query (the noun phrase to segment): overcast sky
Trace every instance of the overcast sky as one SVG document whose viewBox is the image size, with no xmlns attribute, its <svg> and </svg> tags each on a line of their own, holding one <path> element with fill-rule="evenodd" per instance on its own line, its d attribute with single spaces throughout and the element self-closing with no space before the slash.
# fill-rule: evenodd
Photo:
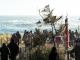
<svg viewBox="0 0 80 60">
<path fill-rule="evenodd" d="M 53 14 L 58 15 L 66 15 L 66 11 L 67 12 L 69 16 L 70 15 L 74 16 L 72 15 L 76 16 L 80 16 L 80 0 L 0 0 L 0 15 L 39 15 L 38 12 L 38 8 L 41 9 L 45 7 L 45 6 L 49 4 L 51 9 L 54 9 Z"/>
</svg>

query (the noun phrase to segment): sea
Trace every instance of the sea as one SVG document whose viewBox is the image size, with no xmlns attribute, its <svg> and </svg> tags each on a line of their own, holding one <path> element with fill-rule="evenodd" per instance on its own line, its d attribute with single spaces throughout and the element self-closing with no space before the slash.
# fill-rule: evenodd
<svg viewBox="0 0 80 60">
<path fill-rule="evenodd" d="M 40 16 L 0 16 L 0 34 L 1 34 L 5 33 L 12 34 L 18 31 L 22 34 L 24 33 L 24 30 L 31 31 L 31 29 L 33 33 L 35 30 L 35 28 L 39 28 L 41 31 L 45 29 L 49 30 L 47 31 L 51 30 L 51 25 L 49 24 L 45 24 L 43 21 L 42 17 Z M 80 23 L 78 22 L 80 22 L 79 18 L 80 18 L 79 16 L 67 16 L 68 20 L 68 28 L 74 31 L 77 29 L 79 31 L 80 30 L 79 27 L 80 27 Z M 56 26 L 55 24 L 56 29 L 58 29 L 60 24 L 65 24 L 65 22 L 66 16 L 62 16 L 64 17 L 57 22 L 56 21 Z M 35 23 L 39 21 L 43 22 L 39 24 L 37 24 Z M 59 17 L 58 15 L 57 17 Z"/>
</svg>

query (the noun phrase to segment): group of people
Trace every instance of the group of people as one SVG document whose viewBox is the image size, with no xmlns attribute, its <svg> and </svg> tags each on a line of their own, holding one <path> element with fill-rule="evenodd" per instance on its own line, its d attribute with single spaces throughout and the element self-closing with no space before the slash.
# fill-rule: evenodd
<svg viewBox="0 0 80 60">
<path fill-rule="evenodd" d="M 21 35 L 18 30 L 16 33 L 12 34 L 11 40 L 12 39 L 14 38 L 16 43 L 19 45 L 19 42 L 21 38 Z"/>
<path fill-rule="evenodd" d="M 80 60 L 80 38 L 77 38 L 76 40 L 76 44 L 73 49 L 69 51 L 70 56 L 76 60 Z M 56 47 L 53 46 L 50 53 L 49 54 L 49 60 L 59 60 L 59 55 L 57 51 Z"/>
<path fill-rule="evenodd" d="M 1 48 L 0 49 L 1 56 L 1 60 L 6 60 L 11 59 L 12 60 L 16 60 L 16 56 L 18 55 L 19 51 L 19 46 L 15 43 L 15 39 L 11 39 L 10 43 L 9 43 L 7 46 L 4 42 Z"/>
<path fill-rule="evenodd" d="M 74 43 L 76 40 L 77 37 L 78 39 L 80 35 L 78 31 L 76 29 L 75 31 L 69 30 L 69 36 L 70 40 L 69 38 L 70 46 L 73 45 L 74 45 Z"/>
<path fill-rule="evenodd" d="M 74 42 L 73 41 L 74 45 L 73 44 L 70 45 L 73 45 L 72 51 L 71 49 L 69 52 L 70 56 L 76 60 L 80 60 L 80 40 L 79 36 L 80 36 L 77 30 L 74 31 L 76 32 L 69 30 L 69 34 L 70 42 L 71 44 L 73 40 Z M 56 47 L 52 47 L 51 51 L 49 55 L 49 60 L 59 60 L 59 55 L 57 51 L 57 48 Z"/>
<path fill-rule="evenodd" d="M 1 48 L 0 47 L 1 56 L 1 60 L 9 60 L 7 59 L 15 60 L 17 55 L 18 55 L 19 51 L 19 41 L 21 38 L 21 36 L 18 30 L 17 32 L 13 34 L 11 38 L 11 41 L 7 46 L 4 42 L 3 44 Z M 79 54 L 80 50 L 80 39 L 77 39 L 76 42 L 77 44 L 75 46 L 70 52 L 71 57 L 75 58 L 76 60 L 80 60 L 80 52 Z M 53 47 L 49 55 L 49 60 L 59 60 L 59 55 L 57 51 L 56 47 Z M 29 42 L 26 40 L 31 40 L 32 38 L 32 34 L 33 36 L 32 31 L 29 32 L 25 30 L 24 32 L 23 39 L 23 40 Z M 73 31 L 69 30 L 69 34 L 70 40 L 75 40 L 75 34 L 76 36 L 77 38 L 79 35 L 76 29 L 75 33 Z M 40 32 L 40 30 L 36 29 L 35 30 L 34 35 L 38 36 L 38 35 Z M 48 33 L 49 32 L 45 30 L 45 31 L 42 32 L 47 35 Z M 72 54 L 75 53 L 75 55 Z M 25 43 L 26 45 L 26 42 Z"/>
<path fill-rule="evenodd" d="M 80 60 L 80 41 L 78 40 L 76 45 L 75 46 L 70 52 L 70 56 L 76 60 Z M 59 53 L 57 52 L 57 48 L 54 46 L 53 46 L 50 53 L 49 54 L 49 60 L 59 60 Z"/>
</svg>

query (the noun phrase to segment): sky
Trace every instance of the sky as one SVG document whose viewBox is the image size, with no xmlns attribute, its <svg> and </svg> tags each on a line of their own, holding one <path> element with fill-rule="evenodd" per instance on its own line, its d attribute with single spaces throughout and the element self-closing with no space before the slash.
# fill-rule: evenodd
<svg viewBox="0 0 80 60">
<path fill-rule="evenodd" d="M 80 16 L 80 6 L 79 8 L 80 4 L 80 0 L 0 0 L 0 15 L 39 15 L 39 13 L 38 9 L 43 9 L 45 6 L 49 4 L 50 8 L 53 9 L 54 9 L 53 14 L 56 15 L 67 15 L 67 14 L 71 16 Z"/>
</svg>

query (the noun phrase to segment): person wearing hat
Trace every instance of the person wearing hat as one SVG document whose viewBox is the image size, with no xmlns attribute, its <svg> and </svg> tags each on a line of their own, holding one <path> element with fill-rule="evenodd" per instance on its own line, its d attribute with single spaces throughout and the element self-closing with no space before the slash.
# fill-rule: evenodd
<svg viewBox="0 0 80 60">
<path fill-rule="evenodd" d="M 77 41 L 77 43 L 74 47 L 70 52 L 70 56 L 76 60 L 80 60 L 80 38 L 78 38 Z"/>
</svg>

